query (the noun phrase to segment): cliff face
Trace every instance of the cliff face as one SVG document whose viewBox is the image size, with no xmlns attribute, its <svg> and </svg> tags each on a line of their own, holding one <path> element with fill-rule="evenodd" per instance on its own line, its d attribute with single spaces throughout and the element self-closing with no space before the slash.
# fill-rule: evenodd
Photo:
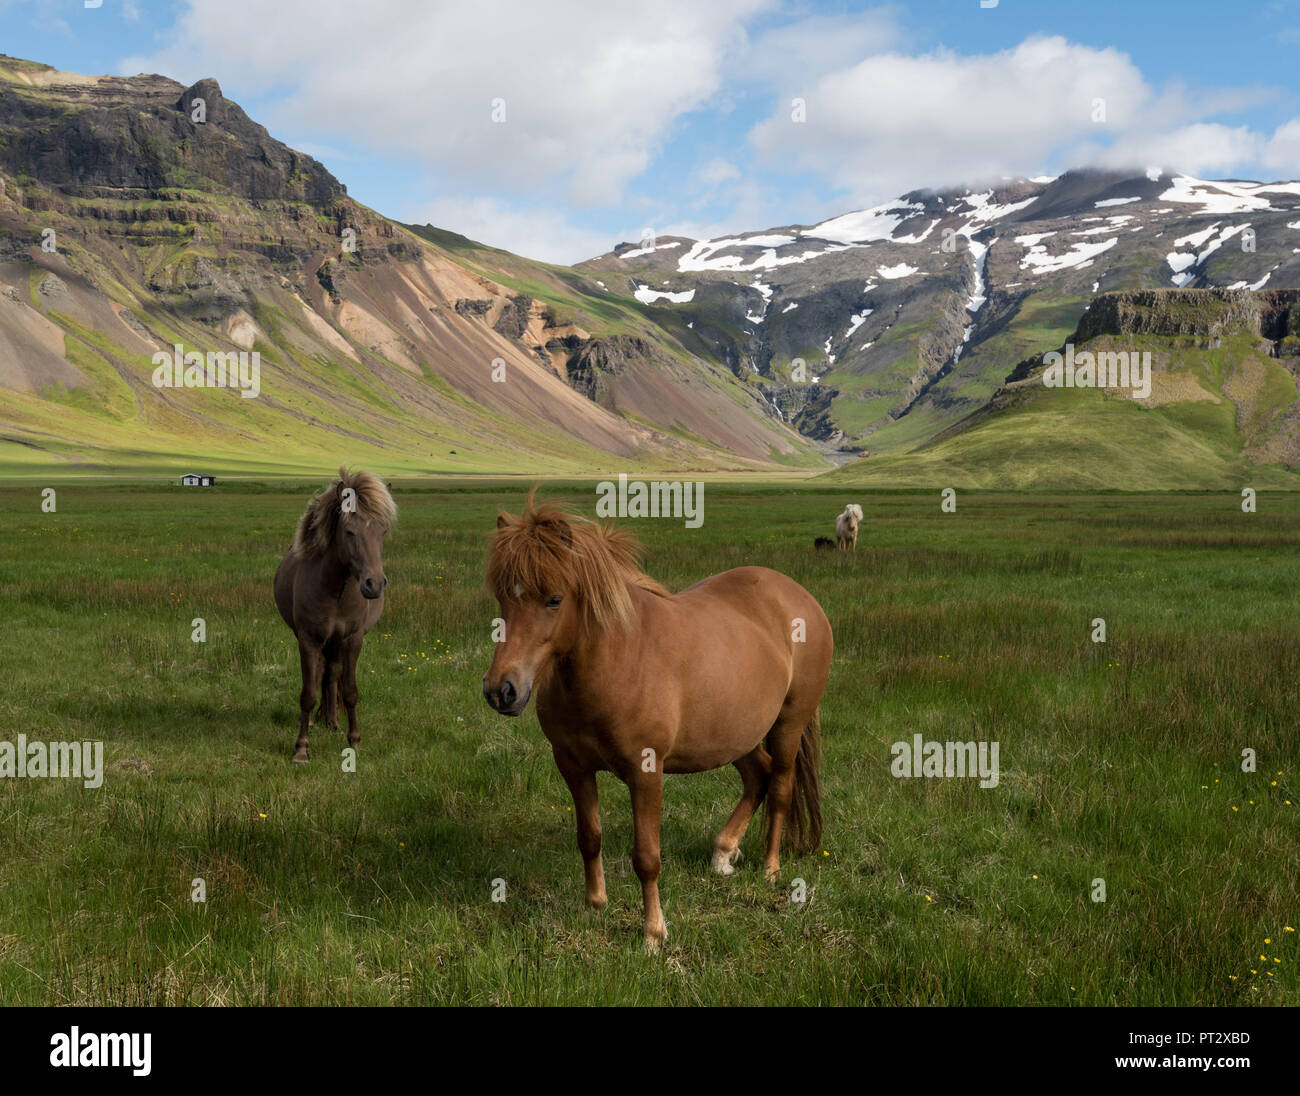
<svg viewBox="0 0 1300 1096">
<path fill-rule="evenodd" d="M 1281 343 L 1289 337 L 1300 336 L 1300 289 L 1257 290 L 1202 289 L 1198 290 L 1155 290 L 1109 293 L 1098 296 L 1083 316 L 1074 337 L 1076 344 L 1101 335 L 1137 335 L 1214 337 L 1231 330 L 1246 330 L 1269 342 Z"/>
<path fill-rule="evenodd" d="M 1078 348 L 1095 339 L 1111 340 L 1131 337 L 1180 340 L 1189 347 L 1203 351 L 1219 349 L 1226 339 L 1248 337 L 1259 352 L 1294 363 L 1300 355 L 1300 290 L 1171 289 L 1104 293 L 1095 298 L 1067 342 Z M 1011 386 L 1043 371 L 1043 354 L 1036 354 L 1019 362 L 1005 379 Z M 1005 393 L 1000 391 L 990 406 L 996 406 Z M 1288 363 L 1287 367 L 1300 372 L 1300 365 Z M 1053 348 L 1063 353 L 1064 346 Z M 952 429 L 960 431 L 962 423 Z"/>
<path fill-rule="evenodd" d="M 5 59 L 13 68 L 0 104 L 0 170 L 20 181 L 31 178 L 63 194 L 85 198 L 146 198 L 158 190 L 171 189 L 227 194 L 250 200 L 302 201 L 328 207 L 346 194 L 346 189 L 321 164 L 276 140 L 224 96 L 216 80 L 204 79 L 189 88 L 164 77 L 72 77 L 49 68 Z"/>
</svg>

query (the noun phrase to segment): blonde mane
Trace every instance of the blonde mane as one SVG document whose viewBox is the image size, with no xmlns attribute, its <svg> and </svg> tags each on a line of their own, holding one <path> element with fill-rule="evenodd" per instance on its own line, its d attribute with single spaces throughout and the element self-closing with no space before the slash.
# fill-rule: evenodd
<svg viewBox="0 0 1300 1096">
<path fill-rule="evenodd" d="M 519 597 L 544 597 L 561 592 L 581 598 L 586 626 L 599 630 L 629 624 L 633 612 L 629 584 L 663 597 L 670 592 L 640 570 L 641 546 L 630 534 L 563 511 L 554 503 L 535 505 L 536 487 L 532 488 L 523 515 L 499 514 L 487 568 L 487 586 L 502 600 Z"/>
<path fill-rule="evenodd" d="M 328 551 L 339 530 L 340 522 L 359 520 L 366 522 L 376 521 L 390 527 L 397 518 L 397 508 L 385 483 L 372 473 L 361 471 L 349 472 L 344 465 L 339 471 L 339 479 L 311 499 L 297 526 L 292 546 L 293 550 L 304 556 L 317 557 Z M 355 492 L 355 512 L 342 513 L 342 493 L 346 488 Z"/>
</svg>

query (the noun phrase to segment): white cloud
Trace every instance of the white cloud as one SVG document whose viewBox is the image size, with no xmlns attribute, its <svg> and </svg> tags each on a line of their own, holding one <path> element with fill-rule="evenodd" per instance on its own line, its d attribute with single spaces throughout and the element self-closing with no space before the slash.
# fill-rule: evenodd
<svg viewBox="0 0 1300 1096">
<path fill-rule="evenodd" d="M 701 181 L 708 185 L 715 185 L 735 179 L 740 177 L 740 171 L 733 163 L 722 157 L 714 157 L 700 169 L 698 174 Z"/>
<path fill-rule="evenodd" d="M 1153 89 L 1128 54 L 1039 35 L 996 54 L 970 56 L 943 49 L 912 56 L 893 7 L 826 16 L 779 10 L 779 0 L 559 1 L 531 6 L 499 0 L 374 0 L 352 7 L 309 0 L 185 0 L 174 25 L 156 36 L 156 52 L 124 61 L 121 72 L 158 71 L 187 82 L 215 75 L 234 97 L 266 95 L 258 120 L 304 149 L 341 161 L 340 148 L 423 167 L 440 194 L 413 217 L 531 256 L 566 263 L 608 251 L 620 237 L 577 228 L 603 208 L 602 224 L 635 221 L 622 239 L 638 239 L 638 224 L 701 238 L 836 214 L 917 188 L 971 183 L 1091 164 L 1213 173 L 1246 165 L 1287 177 L 1300 176 L 1300 117 L 1269 135 L 1212 120 L 1268 97 L 1259 88 L 1191 91 L 1175 84 Z M 688 114 L 707 109 L 723 121 L 717 141 L 669 145 L 690 132 Z M 724 124 L 730 112 L 751 109 L 756 95 L 772 98 L 771 115 L 744 134 L 749 120 Z M 671 184 L 633 185 L 668 148 Z M 791 123 L 788 100 L 795 95 L 807 100 L 807 122 Z M 1105 99 L 1105 125 L 1092 120 L 1093 100 Z M 505 100 L 505 123 L 492 122 L 492 102 Z"/>
<path fill-rule="evenodd" d="M 1181 88 L 1153 90 L 1131 59 L 1120 50 L 1086 47 L 1055 37 L 1031 37 L 1012 49 L 989 55 L 962 56 L 945 49 L 921 56 L 882 54 L 822 75 L 806 93 L 806 122 L 793 122 L 787 101 L 751 131 L 751 141 L 770 164 L 793 165 L 819 173 L 861 202 L 879 201 L 915 188 L 974 183 L 1006 176 L 1033 176 L 1046 168 L 1102 164 L 1132 166 L 1161 162 L 1182 170 L 1217 169 L 1252 160 L 1264 146 L 1263 138 L 1248 129 L 1201 123 L 1199 117 L 1259 101 L 1270 94 L 1258 89 L 1238 89 L 1192 96 Z M 1275 145 L 1280 158 L 1290 146 L 1288 136 Z M 1100 106 L 1105 121 L 1095 121 Z"/>
<path fill-rule="evenodd" d="M 1124 136 L 1109 147 L 1080 152 L 1080 161 L 1121 168 L 1130 167 L 1140 162 L 1163 166 L 1167 170 L 1199 174 L 1228 171 L 1237 165 L 1256 161 L 1264 145 L 1264 138 L 1244 126 L 1232 127 L 1211 122 L 1184 126 L 1162 133 L 1137 132 Z"/>
<path fill-rule="evenodd" d="M 1282 178 L 1291 179 L 1300 178 L 1300 116 L 1297 116 L 1277 129 L 1262 151 L 1261 160 L 1264 166 L 1271 169 Z"/>
<path fill-rule="evenodd" d="M 857 63 L 864 58 L 898 46 L 904 37 L 891 8 L 878 8 L 849 14 L 826 16 L 804 16 L 797 21 L 773 28 L 756 36 L 740 60 L 738 77 L 754 79 L 794 94 L 811 73 L 827 72 Z"/>
<path fill-rule="evenodd" d="M 623 0 L 596 5 L 580 0 L 555 0 L 544 5 L 485 0 L 468 5 L 455 0 L 370 0 L 364 5 L 319 4 L 313 0 L 189 0 L 158 52 L 124 61 L 125 71 L 162 71 L 187 83 L 207 75 L 252 91 L 284 92 L 264 122 L 274 131 L 287 129 L 416 156 L 445 179 L 486 189 L 535 193 L 540 186 L 552 187 L 575 205 L 615 203 L 628 182 L 648 166 L 675 119 L 706 102 L 720 86 L 726 56 L 744 43 L 741 21 L 767 6 L 771 0 L 667 0 L 650 6 Z M 493 101 L 504 100 L 505 122 L 492 122 Z"/>
<path fill-rule="evenodd" d="M 426 204 L 406 220 L 411 223 L 432 225 L 457 232 L 481 243 L 506 249 L 523 256 L 553 263 L 570 265 L 610 251 L 618 241 L 603 233 L 591 231 L 574 225 L 562 211 L 550 208 L 526 210 L 492 197 L 453 197 L 438 198 Z M 631 231 L 623 235 L 623 239 L 635 239 L 637 234 Z"/>
</svg>

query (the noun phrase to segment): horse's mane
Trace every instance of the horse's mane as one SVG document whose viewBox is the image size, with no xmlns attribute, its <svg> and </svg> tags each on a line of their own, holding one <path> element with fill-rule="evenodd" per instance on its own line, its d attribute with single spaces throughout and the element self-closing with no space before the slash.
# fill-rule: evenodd
<svg viewBox="0 0 1300 1096">
<path fill-rule="evenodd" d="M 388 526 L 396 520 L 397 507 L 383 481 L 373 474 L 363 471 L 350 472 L 344 465 L 339 472 L 339 479 L 311 499 L 297 526 L 292 548 L 301 555 L 313 557 L 325 554 L 338 532 L 340 520 L 376 521 Z M 356 513 L 342 514 L 342 491 L 349 488 L 355 492 Z"/>
<path fill-rule="evenodd" d="M 581 598 L 585 623 L 596 630 L 629 623 L 633 612 L 629 584 L 666 597 L 670 592 L 640 570 L 641 545 L 628 533 L 563 511 L 555 503 L 535 504 L 536 487 L 532 488 L 523 515 L 499 514 L 487 568 L 487 584 L 500 599 L 522 596 L 541 597 L 562 591 Z"/>
</svg>

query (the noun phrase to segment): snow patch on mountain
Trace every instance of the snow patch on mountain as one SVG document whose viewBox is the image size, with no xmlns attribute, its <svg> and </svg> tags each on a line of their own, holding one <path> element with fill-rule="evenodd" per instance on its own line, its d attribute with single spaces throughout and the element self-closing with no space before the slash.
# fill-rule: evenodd
<svg viewBox="0 0 1300 1096">
<path fill-rule="evenodd" d="M 638 285 L 633 297 L 644 304 L 652 304 L 661 299 L 665 299 L 672 303 L 686 303 L 693 300 L 695 293 L 694 289 L 678 292 L 654 290 L 645 285 Z"/>
<path fill-rule="evenodd" d="M 1176 239 L 1173 246 L 1177 249 L 1189 245 L 1194 249 L 1190 252 L 1172 251 L 1165 257 L 1173 273 L 1171 280 L 1176 287 L 1182 288 L 1195 278 L 1195 267 L 1200 267 L 1209 256 L 1235 235 L 1249 228 L 1249 223 L 1225 227 L 1216 239 L 1210 240 L 1221 223 L 1217 221 L 1207 229 Z M 1195 251 L 1208 241 L 1208 245 L 1203 250 Z"/>
<path fill-rule="evenodd" d="M 1091 264 L 1092 260 L 1118 243 L 1118 235 L 1106 241 L 1095 243 L 1081 242 L 1074 245 L 1071 250 L 1061 255 L 1052 256 L 1043 245 L 1033 245 L 1021 260 L 1020 269 L 1031 269 L 1036 274 L 1054 272 L 1070 268 L 1079 269 Z"/>
<path fill-rule="evenodd" d="M 852 243 L 805 251 L 796 255 L 777 256 L 777 248 L 796 243 L 796 237 L 781 235 L 759 235 L 755 236 L 698 241 L 678 261 L 678 271 L 683 273 L 705 271 L 743 272 L 759 270 L 768 270 L 783 266 L 802 263 L 821 256 L 863 245 Z M 763 248 L 758 257 L 748 263 L 739 255 L 718 255 L 718 252 L 736 248 Z"/>
<path fill-rule="evenodd" d="M 974 263 L 974 284 L 971 296 L 966 305 L 967 312 L 973 315 L 982 307 L 987 300 L 985 280 L 985 274 L 988 252 L 996 241 L 996 237 L 985 244 L 981 243 L 973 239 L 968 240 Z"/>
<path fill-rule="evenodd" d="M 871 315 L 874 310 L 869 308 L 855 314 L 851 317 L 849 327 L 845 334 L 845 338 L 851 337 L 861 324 Z"/>
<path fill-rule="evenodd" d="M 967 194 L 962 201 L 972 210 L 972 215 L 965 225 L 958 232 L 966 236 L 1027 207 L 1037 200 L 1038 196 L 1034 195 L 1020 202 L 999 204 L 992 201 L 993 190 L 976 194 Z"/>
<path fill-rule="evenodd" d="M 681 241 L 673 241 L 673 242 L 640 248 L 624 252 L 616 257 L 626 260 L 632 258 L 651 254 L 657 250 L 662 250 L 676 248 L 682 246 Z"/>
<path fill-rule="evenodd" d="M 805 231 L 804 235 L 842 244 L 872 242 L 892 239 L 894 231 L 909 217 L 925 210 L 922 204 L 894 201 L 867 209 L 843 215 L 821 223 Z"/>
<path fill-rule="evenodd" d="M 1300 183 L 1277 183 L 1263 184 L 1255 182 L 1221 181 L 1206 181 L 1187 176 L 1180 176 L 1173 179 L 1171 187 L 1158 196 L 1160 200 L 1202 205 L 1202 212 L 1209 214 L 1225 214 L 1275 210 L 1266 194 L 1271 193 L 1300 195 Z"/>
<path fill-rule="evenodd" d="M 763 298 L 761 310 L 756 314 L 746 314 L 746 320 L 752 323 L 763 323 L 774 292 L 772 286 L 761 283 L 757 277 L 749 288 L 757 289 Z"/>
</svg>

